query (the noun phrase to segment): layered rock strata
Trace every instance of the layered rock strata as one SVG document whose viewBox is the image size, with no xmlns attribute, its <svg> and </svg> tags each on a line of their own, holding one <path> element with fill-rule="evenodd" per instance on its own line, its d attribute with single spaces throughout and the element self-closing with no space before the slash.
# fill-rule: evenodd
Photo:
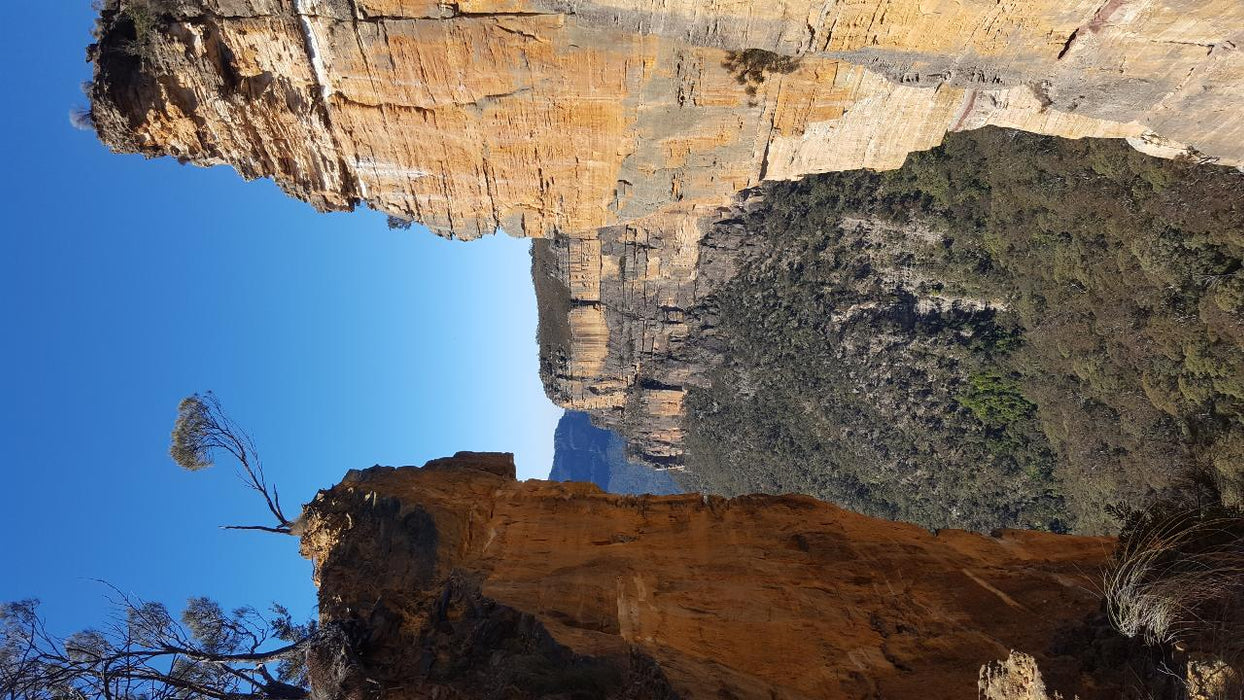
<svg viewBox="0 0 1244 700">
<path fill-rule="evenodd" d="M 688 387 L 704 385 L 721 356 L 713 341 L 714 319 L 704 300 L 734 276 L 742 249 L 753 245 L 739 218 L 760 200 L 743 196 L 732 205 L 698 217 L 668 217 L 667 225 L 653 225 L 653 219 L 600 229 L 592 240 L 563 235 L 533 242 L 532 270 L 538 304 L 541 374 L 548 396 L 561 405 L 590 413 L 594 423 L 625 435 L 631 454 L 648 465 L 665 469 L 682 469 L 684 401 Z"/>
<path fill-rule="evenodd" d="M 1244 164 L 1244 120 L 1238 119 L 1244 81 L 1244 6 L 1236 0 L 1072 0 L 1025 2 L 982 0 L 780 0 L 773 2 L 570 0 L 110 0 L 101 19 L 92 102 L 99 135 L 116 150 L 175 156 L 201 165 L 230 164 L 245 177 L 271 177 L 288 192 L 323 209 L 348 209 L 360 203 L 421 222 L 440 233 L 471 239 L 502 228 L 513 235 L 579 234 L 661 213 L 722 205 L 736 192 L 760 181 L 842 169 L 899 167 L 907 153 L 936 146 L 946 132 L 991 124 L 1068 137 L 1127 137 L 1140 147 L 1173 155 L 1189 147 L 1227 163 Z"/>
<path fill-rule="evenodd" d="M 310 663 L 319 697 L 612 697 L 945 698 L 971 696 L 981 667 L 1021 648 L 1032 655 L 1050 686 L 1085 698 L 1118 696 L 1100 667 L 1091 677 L 1073 649 L 1079 621 L 1098 607 L 1093 583 L 1114 543 L 1109 539 L 1007 531 L 992 537 L 953 531 L 934 534 L 917 527 L 857 515 L 806 497 L 614 496 L 586 483 L 515 482 L 508 455 L 461 453 L 419 468 L 375 468 L 349 474 L 341 484 L 320 494 L 303 512 L 302 552 L 314 561 L 325 629 L 346 630 L 344 642 L 317 647 Z"/>
</svg>

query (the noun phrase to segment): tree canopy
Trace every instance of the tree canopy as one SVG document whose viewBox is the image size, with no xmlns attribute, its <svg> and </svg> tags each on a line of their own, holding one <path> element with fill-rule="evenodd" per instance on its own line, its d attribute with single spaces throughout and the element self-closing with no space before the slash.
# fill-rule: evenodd
<svg viewBox="0 0 1244 700">
<path fill-rule="evenodd" d="M 295 699 L 308 697 L 305 648 L 320 633 L 315 621 L 296 622 L 286 608 L 274 603 L 266 614 L 250 606 L 227 611 L 207 596 L 191 598 L 178 618 L 162 603 L 133 599 L 114 589 L 113 612 L 110 622 L 101 629 L 86 629 L 62 638 L 49 631 L 40 613 L 37 599 L 6 603 L 0 609 L 0 695 L 11 700 L 47 700 L 67 698 L 105 698 L 109 700 L 196 700 L 204 698 L 223 700 Z"/>
</svg>

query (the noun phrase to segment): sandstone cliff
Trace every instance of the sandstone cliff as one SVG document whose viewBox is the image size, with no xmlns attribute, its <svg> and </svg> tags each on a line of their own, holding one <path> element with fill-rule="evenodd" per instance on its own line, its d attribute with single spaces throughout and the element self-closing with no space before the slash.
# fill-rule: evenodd
<svg viewBox="0 0 1244 700">
<path fill-rule="evenodd" d="M 856 515 L 806 497 L 614 496 L 588 484 L 516 483 L 508 455 L 464 453 L 420 468 L 378 468 L 350 473 L 341 484 L 320 494 L 304 511 L 303 554 L 314 560 L 324 623 L 347 632 L 345 641 L 320 645 L 311 658 L 319 697 L 592 697 L 971 698 L 982 666 L 1020 649 L 1033 655 L 1047 687 L 1083 697 L 1118 697 L 1118 669 L 1101 661 L 1102 635 L 1079 624 L 1099 606 L 1092 588 L 1113 540 L 1008 531 L 990 537 L 949 530 L 934 535 L 917 527 Z"/>
<path fill-rule="evenodd" d="M 575 0 L 108 0 L 91 56 L 97 67 L 91 102 L 102 140 L 117 150 L 170 155 L 200 164 L 231 164 L 245 177 L 271 177 L 287 191 L 324 209 L 348 209 L 360 203 L 417 220 L 442 233 L 472 239 L 501 227 L 513 235 L 546 236 L 557 230 L 590 238 L 592 229 L 663 213 L 687 214 L 723 204 L 737 191 L 757 182 L 831 170 L 898 167 L 908 152 L 934 147 L 946 132 L 992 124 L 1069 137 L 1129 137 L 1137 146 L 1173 155 L 1189 147 L 1225 163 L 1244 164 L 1244 121 L 1237 118 L 1244 82 L 1244 5 L 1235 0 L 1051 0 L 1024 2 L 985 0 L 780 0 L 774 2 Z"/>
<path fill-rule="evenodd" d="M 713 343 L 711 313 L 706 317 L 705 300 L 734 275 L 741 250 L 753 245 L 739 221 L 747 206 L 742 202 L 721 209 L 711 218 L 671 217 L 666 226 L 654 225 L 653 219 L 601 229 L 592 240 L 560 235 L 533 243 L 532 270 L 539 310 L 541 377 L 550 398 L 562 406 L 589 413 L 596 424 L 623 434 L 634 457 L 659 468 L 682 468 L 684 402 L 688 387 L 705 384 L 720 355 Z"/>
</svg>

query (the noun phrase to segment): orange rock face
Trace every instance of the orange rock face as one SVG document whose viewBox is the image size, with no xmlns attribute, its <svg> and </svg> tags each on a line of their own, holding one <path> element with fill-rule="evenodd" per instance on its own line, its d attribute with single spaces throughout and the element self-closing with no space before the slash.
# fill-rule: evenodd
<svg viewBox="0 0 1244 700">
<path fill-rule="evenodd" d="M 387 697 L 536 697 L 578 681 L 536 673 L 541 664 L 592 670 L 602 679 L 594 697 L 971 698 L 981 667 L 1017 649 L 1033 654 L 1051 686 L 1095 698 L 1074 658 L 1050 653 L 1053 640 L 1098 607 L 1094 584 L 1113 540 L 1008 531 L 992 537 L 949 530 L 934 534 L 913 526 L 856 515 L 804 496 L 751 496 L 729 500 L 703 496 L 622 497 L 605 494 L 590 484 L 515 483 L 509 456 L 464 453 L 422 468 L 378 468 L 349 474 L 341 484 L 317 497 L 304 511 L 303 553 L 315 562 L 324 620 L 372 630 L 371 641 L 358 647 L 354 670 L 391 689 Z M 342 673 L 321 693 L 349 695 L 350 673 Z"/>
<path fill-rule="evenodd" d="M 897 168 L 908 152 L 934 147 L 946 132 L 992 124 L 1069 137 L 1128 137 L 1139 147 L 1174 155 L 1188 146 L 1229 163 L 1244 164 L 1244 124 L 1235 119 L 1244 91 L 1244 6 L 1236 0 L 1025 0 L 926 0 L 776 1 L 474 0 L 453 3 L 424 0 L 112 0 L 105 11 L 92 103 L 104 141 L 119 149 L 177 156 L 202 164 L 230 163 L 246 177 L 272 177 L 288 191 L 325 209 L 348 208 L 361 201 L 386 212 L 411 217 L 444 234 L 473 239 L 501 228 L 516 236 L 585 231 L 658 213 L 672 206 L 721 205 L 738 190 L 761 181 L 852 168 Z"/>
</svg>

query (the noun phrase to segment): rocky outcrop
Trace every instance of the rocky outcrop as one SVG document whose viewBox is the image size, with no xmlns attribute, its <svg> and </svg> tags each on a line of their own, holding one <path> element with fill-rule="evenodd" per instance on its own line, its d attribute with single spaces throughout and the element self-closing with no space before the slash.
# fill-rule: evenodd
<svg viewBox="0 0 1244 700">
<path fill-rule="evenodd" d="M 602 0 L 109 0 L 103 12 L 94 59 L 93 115 L 102 139 L 117 150 L 172 156 L 202 165 L 231 164 L 245 177 L 271 177 L 288 192 L 323 209 L 348 209 L 361 202 L 392 214 L 413 218 L 446 235 L 473 238 L 503 228 L 512 235 L 589 234 L 599 227 L 723 205 L 735 192 L 762 181 L 831 170 L 899 167 L 907 153 L 937 145 L 946 132 L 993 124 L 1070 137 L 1126 137 L 1142 148 L 1172 155 L 1189 147 L 1225 163 L 1244 164 L 1244 122 L 1235 118 L 1244 90 L 1244 6 L 1235 0 L 1068 0 L 1025 2 L 907 0 L 732 2 L 681 0 L 657 4 Z"/>
<path fill-rule="evenodd" d="M 860 516 L 804 496 L 748 496 L 729 500 L 695 494 L 641 497 L 609 495 L 586 483 L 515 482 L 509 455 L 463 453 L 422 467 L 355 471 L 304 508 L 302 552 L 314 561 L 325 628 L 344 631 L 341 642 L 315 649 L 311 666 L 319 697 L 630 697 L 933 698 L 970 697 L 983 665 L 1006 657 L 1012 648 L 1029 652 L 1050 686 L 1084 697 L 1118 697 L 1118 688 L 1101 667 L 1086 667 L 1074 643 L 1082 619 L 1099 607 L 1092 583 L 1112 548 L 1112 540 L 1010 531 L 984 536 L 949 530 L 934 534 L 917 527 Z"/>
<path fill-rule="evenodd" d="M 542 379 L 549 397 L 562 406 L 589 413 L 596 424 L 622 433 L 633 456 L 649 465 L 666 469 L 682 468 L 684 400 L 688 387 L 705 384 L 720 355 L 712 342 L 713 321 L 703 302 L 724 283 L 734 277 L 741 249 L 753 245 L 738 219 L 755 200 L 744 199 L 700 217 L 670 217 L 666 226 L 652 226 L 653 220 L 600 229 L 592 240 L 562 235 L 534 242 L 532 270 L 539 310 L 539 333 Z"/>
</svg>

